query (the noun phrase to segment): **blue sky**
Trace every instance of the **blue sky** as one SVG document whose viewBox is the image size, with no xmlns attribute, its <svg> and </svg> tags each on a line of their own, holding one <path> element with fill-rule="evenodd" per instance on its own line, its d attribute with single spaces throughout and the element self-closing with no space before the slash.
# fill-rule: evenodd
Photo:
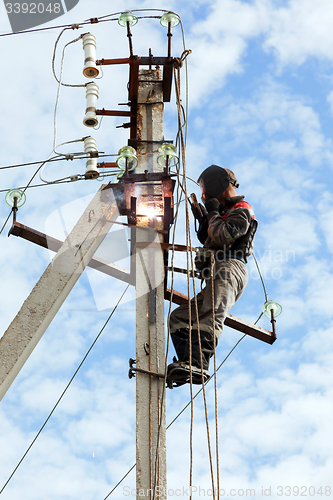
<svg viewBox="0 0 333 500">
<path fill-rule="evenodd" d="M 307 497 L 311 487 L 329 497 L 333 464 L 332 445 L 333 314 L 331 305 L 333 277 L 332 180 L 333 148 L 331 135 L 333 114 L 333 5 L 329 0 L 177 1 L 136 2 L 96 0 L 80 0 L 78 6 L 57 21 L 66 24 L 133 8 L 158 8 L 175 10 L 182 18 L 189 55 L 189 113 L 187 153 L 187 174 L 194 179 L 212 162 L 234 170 L 240 183 L 239 191 L 252 204 L 260 225 L 254 246 L 270 299 L 278 301 L 284 309 L 277 323 L 278 339 L 272 347 L 249 337 L 243 340 L 218 374 L 220 465 L 221 484 L 225 491 L 255 489 L 257 498 L 262 497 L 262 487 L 271 489 L 271 498 L 287 495 L 287 486 L 303 487 Z M 135 382 L 127 378 L 128 358 L 135 354 L 135 304 L 130 293 L 119 308 L 40 437 L 1 496 L 5 499 L 103 499 L 135 461 Z M 57 400 L 124 288 L 122 284 L 89 271 L 84 273 L 0 404 L 0 487 L 4 484 Z M 46 159 L 53 149 L 53 118 L 57 87 L 51 68 L 53 49 L 59 30 L 0 38 L 3 67 L 1 141 L 1 166 Z M 0 336 L 4 333 L 52 257 L 48 251 L 13 236 L 7 238 L 8 225 L 1 237 L 0 253 L 1 265 Z M 60 212 L 69 230 L 101 183 L 97 180 L 27 190 L 27 202 L 18 212 L 18 221 L 61 239 Z M 168 486 L 172 491 L 189 485 L 189 409 L 168 431 Z M 57 143 L 85 137 L 87 130 L 82 123 L 85 107 L 85 89 L 61 88 L 57 125 Z M 194 485 L 207 490 L 211 486 L 202 400 L 199 396 L 195 401 L 194 432 Z M 114 22 L 88 27 L 97 36 L 97 58 L 126 57 L 129 52 L 125 32 Z M 155 56 L 166 54 L 166 33 L 157 20 L 141 20 L 133 29 L 134 53 L 146 56 L 151 46 Z M 253 260 L 248 263 L 250 278 L 246 291 L 230 313 L 252 322 L 259 316 L 265 298 Z M 105 68 L 100 85 L 99 107 L 115 109 L 119 102 L 126 102 L 127 68 Z M 128 131 L 114 128 L 123 122 L 116 118 L 105 118 L 95 136 L 99 149 L 114 155 L 128 141 Z M 83 53 L 80 42 L 67 47 L 63 80 L 70 83 L 85 83 L 82 73 Z M 34 171 L 34 166 L 0 171 L 1 190 L 26 184 Z M 167 392 L 167 423 L 188 401 L 189 391 L 187 386 Z M 83 160 L 63 165 L 48 165 L 43 173 L 48 180 L 85 171 Z M 220 363 L 241 335 L 226 327 L 219 343 L 216 362 Z M 177 130 L 175 99 L 165 106 L 164 136 L 174 140 Z M 183 52 L 180 28 L 174 28 L 173 51 L 175 56 Z M 175 240 L 184 245 L 184 210 L 182 206 Z M 59 75 L 60 50 L 79 33 L 70 31 L 61 38 L 56 67 Z M 214 387 L 207 386 L 210 420 L 214 429 Z M 11 31 L 4 7 L 0 6 L 0 33 Z M 135 487 L 134 471 L 113 496 L 122 499 L 125 486 Z M 3 222 L 9 211 L 2 192 L 0 215 Z M 186 281 L 177 276 L 175 289 L 186 291 Z M 270 322 L 263 318 L 259 324 L 269 330 Z M 98 251 L 102 257 L 108 252 L 107 244 Z M 200 191 L 189 181 L 188 190 Z M 184 98 L 185 72 L 182 76 Z"/>
</svg>

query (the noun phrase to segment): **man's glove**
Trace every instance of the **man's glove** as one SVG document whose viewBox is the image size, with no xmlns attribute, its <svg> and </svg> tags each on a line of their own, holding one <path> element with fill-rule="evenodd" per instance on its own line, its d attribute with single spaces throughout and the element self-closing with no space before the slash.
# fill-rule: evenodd
<svg viewBox="0 0 333 500">
<path fill-rule="evenodd" d="M 197 250 L 195 258 L 195 264 L 196 270 L 201 272 L 205 269 L 210 269 L 210 252 L 206 250 L 203 248 L 199 247 Z"/>
<path fill-rule="evenodd" d="M 192 213 L 195 219 L 200 223 L 204 220 L 207 214 L 207 213 L 204 207 L 201 203 L 196 204 L 196 205 L 192 203 L 191 206 Z"/>
<path fill-rule="evenodd" d="M 210 212 L 217 211 L 217 212 L 219 211 L 220 203 L 218 199 L 214 198 L 210 199 L 205 203 L 206 210 L 207 208 L 208 215 Z"/>
</svg>

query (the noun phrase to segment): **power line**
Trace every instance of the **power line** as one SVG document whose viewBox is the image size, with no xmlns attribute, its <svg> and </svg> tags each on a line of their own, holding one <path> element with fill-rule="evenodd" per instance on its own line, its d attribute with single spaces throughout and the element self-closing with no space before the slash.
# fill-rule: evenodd
<svg viewBox="0 0 333 500">
<path fill-rule="evenodd" d="M 27 163 L 17 164 L 5 166 L 0 167 L 0 171 L 1 170 L 7 169 L 14 168 L 27 166 L 36 165 L 44 162 L 42 161 L 38 161 L 34 162 L 31 162 Z M 47 163 L 61 161 L 65 160 L 67 158 L 51 158 L 50 160 L 46 160 Z M 70 159 L 69 157 L 68 160 Z M 77 158 L 72 158 L 75 159 Z"/>
<path fill-rule="evenodd" d="M 33 188 L 38 187 L 42 187 L 50 185 L 56 185 L 60 184 L 71 183 L 83 180 L 86 180 L 84 174 L 75 174 L 71 176 L 70 176 L 57 180 L 45 183 L 26 186 L 22 186 L 15 189 L 25 190 Z M 116 175 L 117 171 L 118 172 L 118 168 L 113 171 L 107 171 L 102 173 L 100 177 L 107 177 Z M 9 188 L 5 189 L 0 190 L 0 194 L 2 192 L 7 192 L 11 189 Z"/>
<path fill-rule="evenodd" d="M 90 18 L 89 20 L 84 21 L 77 24 L 70 24 L 53 26 L 49 27 L 26 30 L 21 31 L 17 32 L 7 33 L 0 34 L 0 38 L 1 37 L 16 35 L 40 32 L 63 28 L 68 29 L 78 29 L 86 25 L 112 21 L 116 21 L 119 19 L 106 19 L 104 18 L 122 14 L 123 11 L 117 13 L 99 17 L 94 18 Z M 131 12 L 149 11 L 172 12 L 167 10 L 161 9 L 136 9 Z M 138 19 L 151 18 L 155 18 L 155 16 L 142 16 Z M 156 16 L 156 18 L 160 18 L 162 16 Z"/>
<path fill-rule="evenodd" d="M 44 162 L 39 166 L 31 178 L 28 183 L 24 188 L 19 188 L 24 190 L 22 191 L 25 192 L 30 185 L 33 180 L 39 171 L 43 166 L 46 163 Z M 10 217 L 12 211 L 11 211 L 8 216 L 0 232 L 0 236 L 1 235 Z M 48 159 L 49 159 L 51 155 L 50 155 Z M 4 191 L 2 190 L 1 190 L 2 192 Z M 8 191 L 7 189 L 6 191 Z"/>
<path fill-rule="evenodd" d="M 106 321 L 85 355 L 69 382 L 51 411 L 42 426 L 33 440 L 20 460 L 10 476 L 0 491 L 0 495 L 2 493 L 12 478 L 23 461 L 34 444 L 49 420 L 52 415 L 71 384 L 87 357 L 94 346 L 107 325 L 117 308 L 123 297 L 127 291 L 130 285 L 127 285 L 126 289 L 122 294 Z"/>
</svg>

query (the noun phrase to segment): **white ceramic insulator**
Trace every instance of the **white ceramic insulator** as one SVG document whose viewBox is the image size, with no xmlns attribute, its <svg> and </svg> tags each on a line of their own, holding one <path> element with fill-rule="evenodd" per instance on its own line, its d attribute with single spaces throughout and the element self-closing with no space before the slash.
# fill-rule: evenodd
<svg viewBox="0 0 333 500">
<path fill-rule="evenodd" d="M 97 84 L 92 82 L 86 85 L 86 96 L 87 102 L 86 113 L 83 122 L 85 126 L 90 127 L 95 127 L 98 123 L 96 115 L 96 109 L 97 101 L 99 94 L 99 88 Z"/>
<path fill-rule="evenodd" d="M 86 163 L 86 167 L 85 176 L 86 179 L 94 179 L 98 177 L 99 175 L 99 171 L 97 167 L 97 158 L 89 158 Z M 91 137 L 88 137 L 84 139 L 84 149 L 86 153 L 95 152 L 97 152 L 97 144 L 95 139 Z"/>
<path fill-rule="evenodd" d="M 95 78 L 99 75 L 99 70 L 96 64 L 96 38 L 92 33 L 88 33 L 82 36 L 84 54 L 85 52 L 85 57 L 83 73 L 85 77 L 90 78 Z"/>
</svg>

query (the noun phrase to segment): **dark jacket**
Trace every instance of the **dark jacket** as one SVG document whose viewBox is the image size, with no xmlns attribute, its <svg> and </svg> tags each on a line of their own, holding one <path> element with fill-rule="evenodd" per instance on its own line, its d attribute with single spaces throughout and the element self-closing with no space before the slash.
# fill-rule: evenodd
<svg viewBox="0 0 333 500">
<path fill-rule="evenodd" d="M 199 241 L 203 244 L 205 248 L 216 250 L 216 258 L 220 260 L 231 257 L 240 258 L 246 262 L 253 251 L 254 236 L 257 229 L 258 224 L 251 206 L 244 199 L 244 195 L 225 199 L 225 207 L 221 204 L 218 211 L 214 211 L 210 212 L 200 225 L 197 233 Z"/>
</svg>

